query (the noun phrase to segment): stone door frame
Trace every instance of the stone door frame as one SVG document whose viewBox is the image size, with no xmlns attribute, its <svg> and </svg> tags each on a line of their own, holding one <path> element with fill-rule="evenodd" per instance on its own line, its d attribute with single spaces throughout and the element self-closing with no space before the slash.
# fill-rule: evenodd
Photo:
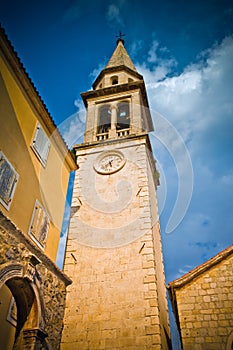
<svg viewBox="0 0 233 350">
<path fill-rule="evenodd" d="M 40 261 L 33 255 L 29 255 L 23 259 L 23 263 L 6 263 L 0 266 L 0 289 L 5 284 L 10 290 L 16 302 L 17 308 L 17 322 L 15 340 L 13 348 L 15 350 L 30 350 L 45 349 L 47 348 L 44 342 L 44 340 L 47 335 L 43 330 L 43 326 L 44 324 L 42 314 L 43 305 L 42 304 L 39 292 L 38 283 L 36 276 L 36 266 Z"/>
</svg>

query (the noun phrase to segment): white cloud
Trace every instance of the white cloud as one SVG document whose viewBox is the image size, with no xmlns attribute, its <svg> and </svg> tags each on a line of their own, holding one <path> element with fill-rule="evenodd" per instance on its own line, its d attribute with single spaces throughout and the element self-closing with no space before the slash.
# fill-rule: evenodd
<svg viewBox="0 0 233 350">
<path fill-rule="evenodd" d="M 221 180 L 223 184 L 229 186 L 233 187 L 233 174 L 232 172 L 228 174 L 222 176 Z"/>
<path fill-rule="evenodd" d="M 102 62 L 104 63 L 100 63 L 97 68 L 94 69 L 89 75 L 90 78 L 94 80 L 95 80 L 100 73 L 105 67 L 106 66 L 106 62 Z"/>
<path fill-rule="evenodd" d="M 175 59 L 171 57 L 168 49 L 164 47 L 160 47 L 158 40 L 153 40 L 151 47 L 148 52 L 146 62 L 141 63 L 136 65 L 139 72 L 143 75 L 145 80 L 147 84 L 147 89 L 152 89 L 157 86 L 157 82 L 165 79 L 169 73 L 171 73 L 177 63 Z M 163 57 L 165 52 L 167 58 Z"/>
<path fill-rule="evenodd" d="M 65 141 L 70 149 L 71 149 L 74 144 L 81 143 L 83 140 L 83 138 L 85 127 L 86 112 L 83 104 L 81 100 L 76 100 L 75 99 L 74 104 L 77 108 L 77 112 L 76 112 L 64 120 L 58 127 Z"/>
<path fill-rule="evenodd" d="M 158 59 L 157 53 L 156 52 L 158 48 L 159 44 L 157 40 L 154 40 L 150 49 L 148 53 L 148 59 L 147 57 L 148 62 L 155 63 Z"/>
<path fill-rule="evenodd" d="M 220 126 L 224 118 L 226 123 L 232 117 L 233 109 L 232 95 L 233 85 L 232 81 L 233 71 L 233 38 L 229 37 L 224 39 L 220 45 L 216 45 L 201 55 L 201 59 L 195 64 L 188 66 L 180 75 L 171 77 L 166 76 L 171 72 L 173 66 L 166 61 L 161 60 L 159 66 L 151 69 L 145 64 L 139 65 L 138 69 L 144 75 L 147 86 L 151 108 L 166 116 L 181 133 L 186 140 L 200 141 L 200 139 L 194 138 L 191 135 L 216 128 L 216 123 Z M 152 43 L 152 49 L 159 46 Z M 148 56 L 151 60 L 151 52 Z"/>
<path fill-rule="evenodd" d="M 157 142 L 152 139 L 155 156 L 163 167 L 165 182 L 161 181 L 161 186 L 166 186 L 167 198 L 161 218 L 162 233 L 164 232 L 178 193 L 176 171 L 183 174 L 182 181 L 187 181 L 189 177 L 185 178 L 186 166 L 182 159 L 182 151 L 173 132 L 161 126 L 158 114 L 169 120 L 185 143 L 191 156 L 194 172 L 194 184 L 193 195 L 190 208 L 180 225 L 172 234 L 163 236 L 167 275 L 169 280 L 183 272 L 187 272 L 186 265 L 196 266 L 212 256 L 232 242 L 232 235 L 233 219 L 229 218 L 229 214 L 233 209 L 233 195 L 229 188 L 233 182 L 232 150 L 233 146 L 233 102 L 232 98 L 233 84 L 233 37 L 226 37 L 220 44 L 216 44 L 211 48 L 200 54 L 195 63 L 189 65 L 179 75 L 174 71 L 175 65 L 175 60 L 170 58 L 164 60 L 158 41 L 153 41 L 147 56 L 143 62 L 136 65 L 138 70 L 144 77 L 147 88 L 151 112 L 154 123 Z M 159 143 L 158 139 L 163 140 L 167 150 Z M 169 158 L 172 154 L 175 163 Z M 195 246 L 193 242 L 200 242 Z"/>
<path fill-rule="evenodd" d="M 68 7 L 64 13 L 63 17 L 63 21 L 68 23 L 73 22 L 74 22 L 80 18 L 82 14 L 82 12 L 80 8 L 80 4 L 79 1 L 75 1 L 70 7 Z"/>
<path fill-rule="evenodd" d="M 140 40 L 135 40 L 131 45 L 129 50 L 130 56 L 130 57 L 134 58 L 132 57 L 137 56 L 135 55 L 139 53 L 138 52 L 143 48 L 143 40 L 138 39 Z"/>
<path fill-rule="evenodd" d="M 110 4 L 107 10 L 107 12 L 106 17 L 109 23 L 112 24 L 117 25 L 124 26 L 124 24 L 123 20 L 121 16 L 121 9 L 120 11 L 121 6 L 121 2 L 120 1 L 118 5 L 114 4 Z"/>
<path fill-rule="evenodd" d="M 178 271 L 179 273 L 177 277 L 177 278 L 180 277 L 185 274 L 189 272 L 190 270 L 194 268 L 194 266 L 189 265 L 185 265 L 183 269 L 179 269 Z"/>
</svg>

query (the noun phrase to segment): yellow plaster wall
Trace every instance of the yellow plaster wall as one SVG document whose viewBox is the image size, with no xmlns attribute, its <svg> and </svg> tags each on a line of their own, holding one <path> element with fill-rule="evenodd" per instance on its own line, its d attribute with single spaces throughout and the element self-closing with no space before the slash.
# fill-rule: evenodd
<svg viewBox="0 0 233 350">
<path fill-rule="evenodd" d="M 10 291 L 6 286 L 4 284 L 0 290 L 0 335 L 1 343 L 0 348 L 6 350 L 11 350 L 14 342 L 15 333 L 16 327 L 11 324 L 7 319 L 7 317 L 12 297 L 12 295 Z"/>
<path fill-rule="evenodd" d="M 0 112 L 0 148 L 19 175 L 19 178 L 11 205 L 10 210 L 5 209 L 0 203 L 0 209 L 6 216 L 10 218 L 15 225 L 27 235 L 35 202 L 37 198 L 47 211 L 51 220 L 45 251 L 51 259 L 56 260 L 57 249 L 60 237 L 65 201 L 70 169 L 64 161 L 64 156 L 62 156 L 57 147 L 53 142 L 46 126 L 43 122 L 41 116 L 37 114 L 25 93 L 5 62 L 0 56 L 0 91 L 1 95 Z M 38 121 L 43 128 L 51 142 L 47 163 L 45 169 L 42 165 L 31 147 L 36 128 Z"/>
</svg>

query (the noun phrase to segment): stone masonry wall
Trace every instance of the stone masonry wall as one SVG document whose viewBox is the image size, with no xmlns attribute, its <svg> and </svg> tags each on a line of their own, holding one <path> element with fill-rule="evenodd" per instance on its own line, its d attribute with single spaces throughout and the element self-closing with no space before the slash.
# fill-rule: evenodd
<svg viewBox="0 0 233 350">
<path fill-rule="evenodd" d="M 124 247 L 111 249 L 97 249 L 80 245 L 72 250 L 71 244 L 67 247 L 69 256 L 66 261 L 66 273 L 72 273 L 73 284 L 68 289 L 64 327 L 61 349 L 65 350 L 86 349 L 161 349 L 161 345 L 157 291 L 154 264 L 154 256 L 151 244 L 151 234 Z M 146 240 L 146 244 L 141 252 L 139 251 Z M 76 262 L 71 254 L 76 258 Z"/>
<path fill-rule="evenodd" d="M 4 215 L 0 213 L 0 285 L 6 274 L 11 271 L 12 265 L 11 281 L 18 280 L 22 281 L 22 287 L 25 280 L 31 287 L 36 289 L 39 295 L 38 302 L 38 322 L 37 327 L 42 330 L 48 335 L 45 340 L 46 345 L 48 349 L 59 349 L 64 315 L 66 291 L 66 286 L 70 281 L 39 248 L 36 247 L 35 244 L 13 225 Z M 38 263 L 35 267 L 31 264 L 27 264 L 30 256 L 36 257 Z M 37 324 L 37 319 L 31 321 L 32 324 Z M 14 270 L 15 266 L 17 269 L 16 277 Z"/>
<path fill-rule="evenodd" d="M 147 165 L 146 138 L 136 138 L 132 140 L 122 141 L 103 146 L 85 148 L 78 150 L 78 157 L 79 169 L 76 173 L 72 204 L 72 216 L 70 224 L 64 270 L 72 279 L 73 283 L 68 289 L 63 333 L 61 346 L 61 350 L 92 349 L 125 349 L 129 350 L 144 349 L 167 349 L 166 343 L 162 348 L 161 329 L 161 318 L 158 297 L 155 254 L 154 245 L 158 245 L 159 231 L 157 235 L 153 235 L 151 208 L 150 196 L 156 196 L 155 190 L 149 194 Z M 95 172 L 94 167 L 95 163 L 102 151 L 118 150 L 118 146 L 127 161 L 121 170 L 110 175 L 102 175 Z M 154 225 L 154 230 L 159 230 L 158 225 Z"/>
<path fill-rule="evenodd" d="M 163 346 L 166 347 L 167 342 L 170 337 L 170 332 L 168 316 L 168 307 L 166 295 L 166 289 L 163 258 L 161 238 L 157 199 L 156 196 L 150 196 L 150 203 L 152 216 L 153 228 L 153 237 L 154 241 L 153 248 L 154 246 L 155 266 L 156 275 L 157 283 L 158 297 L 159 305 L 158 303 L 160 318 L 160 322 L 162 341 Z M 148 169 L 149 191 L 151 193 L 155 193 L 156 189 L 155 168 L 152 163 L 154 161 L 153 154 L 148 150 Z"/>
<path fill-rule="evenodd" d="M 184 350 L 226 350 L 227 341 L 233 329 L 233 256 L 231 256 L 211 268 L 180 289 L 177 289 L 176 295 L 178 308 L 183 347 Z"/>
</svg>

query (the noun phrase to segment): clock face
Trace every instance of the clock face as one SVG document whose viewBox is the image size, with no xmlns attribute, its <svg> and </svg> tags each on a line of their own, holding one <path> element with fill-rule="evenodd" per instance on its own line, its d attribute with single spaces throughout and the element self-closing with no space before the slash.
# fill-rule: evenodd
<svg viewBox="0 0 233 350">
<path fill-rule="evenodd" d="M 94 163 L 94 168 L 98 173 L 103 174 L 110 174 L 119 171 L 125 164 L 125 159 L 122 153 L 118 151 L 107 151 L 100 155 L 96 160 L 95 165 Z"/>
</svg>

